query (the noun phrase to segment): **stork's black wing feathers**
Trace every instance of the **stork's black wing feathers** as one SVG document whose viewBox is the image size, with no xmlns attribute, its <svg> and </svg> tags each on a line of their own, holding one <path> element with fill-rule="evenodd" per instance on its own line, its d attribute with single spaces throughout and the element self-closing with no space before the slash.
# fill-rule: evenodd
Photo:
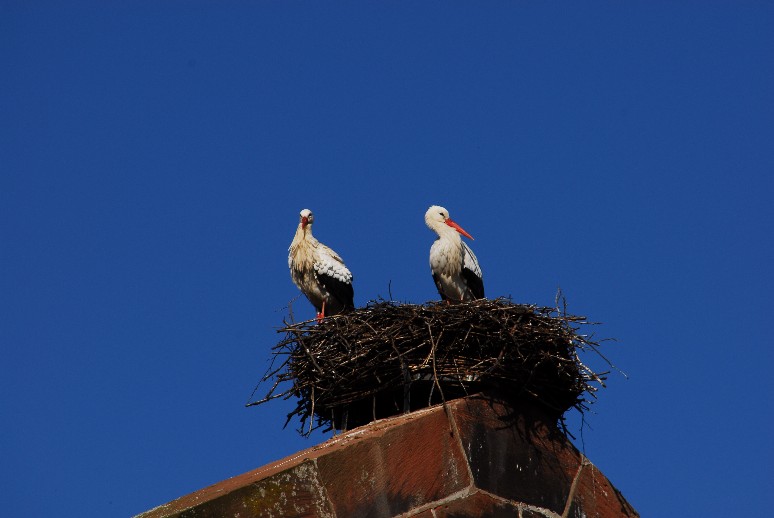
<svg viewBox="0 0 774 518">
<path fill-rule="evenodd" d="M 480 299 L 485 298 L 484 291 L 484 286 L 482 278 L 477 275 L 471 270 L 463 266 L 461 274 L 467 285 L 474 299 Z"/>
<path fill-rule="evenodd" d="M 463 242 L 462 247 L 463 252 L 462 257 L 462 262 L 461 275 L 466 283 L 469 291 L 473 299 L 480 299 L 485 297 L 484 293 L 483 278 L 481 268 L 475 255 L 468 245 Z"/>
<path fill-rule="evenodd" d="M 316 272 L 317 278 L 320 283 L 332 296 L 333 300 L 330 301 L 326 307 L 326 315 L 331 315 L 354 308 L 354 292 L 353 285 L 321 272 Z"/>
</svg>

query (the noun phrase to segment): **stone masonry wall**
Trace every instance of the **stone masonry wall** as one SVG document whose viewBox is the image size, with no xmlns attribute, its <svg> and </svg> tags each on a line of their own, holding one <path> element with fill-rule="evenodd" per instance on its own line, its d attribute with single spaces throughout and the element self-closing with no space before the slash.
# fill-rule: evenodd
<svg viewBox="0 0 774 518">
<path fill-rule="evenodd" d="M 454 517 L 589 518 L 638 517 L 637 513 L 605 476 L 556 429 L 553 423 L 545 423 L 538 409 L 518 407 L 518 411 L 511 405 L 479 395 L 455 400 L 446 404 L 375 422 L 339 435 L 324 443 L 258 469 L 221 482 L 141 514 L 138 518 L 207 517 L 385 517 L 450 518 Z"/>
</svg>

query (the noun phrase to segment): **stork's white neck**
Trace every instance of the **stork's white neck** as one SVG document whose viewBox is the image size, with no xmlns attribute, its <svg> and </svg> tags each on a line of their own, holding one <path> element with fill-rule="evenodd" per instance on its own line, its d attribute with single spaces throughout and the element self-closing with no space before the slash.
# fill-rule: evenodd
<svg viewBox="0 0 774 518">
<path fill-rule="evenodd" d="M 300 222 L 299 224 L 294 237 L 293 242 L 296 243 L 303 241 L 316 241 L 313 235 L 312 230 L 312 224 L 307 224 L 305 228 Z"/>
<path fill-rule="evenodd" d="M 301 252 L 302 255 L 310 254 L 312 249 L 316 248 L 319 243 L 316 238 L 312 234 L 312 225 L 308 224 L 305 228 L 300 224 L 299 224 L 290 247 L 291 251 L 304 249 L 304 252 Z M 305 252 L 308 248 L 309 252 Z"/>
<path fill-rule="evenodd" d="M 440 238 L 444 240 L 448 240 L 454 243 L 461 243 L 461 237 L 457 230 L 453 228 L 442 222 L 437 222 L 433 221 L 430 227 Z"/>
</svg>

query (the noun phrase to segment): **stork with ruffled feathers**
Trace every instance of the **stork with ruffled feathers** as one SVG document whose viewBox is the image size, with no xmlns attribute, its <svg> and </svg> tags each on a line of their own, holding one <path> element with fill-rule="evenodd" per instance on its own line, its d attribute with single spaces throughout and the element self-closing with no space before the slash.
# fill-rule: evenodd
<svg viewBox="0 0 774 518">
<path fill-rule="evenodd" d="M 472 239 L 471 235 L 450 218 L 447 210 L 439 206 L 430 206 L 425 215 L 425 221 L 428 227 L 439 236 L 430 248 L 430 265 L 433 278 L 442 300 L 453 301 L 466 301 L 484 298 L 484 288 L 481 268 L 476 257 L 468 245 L 462 241 L 460 234 Z"/>
<path fill-rule="evenodd" d="M 353 276 L 339 255 L 331 249 L 318 241 L 312 234 L 314 215 L 308 208 L 300 211 L 300 220 L 293 240 L 289 248 L 288 264 L 292 280 L 317 310 L 317 321 L 327 316 L 338 314 L 354 308 Z"/>
</svg>

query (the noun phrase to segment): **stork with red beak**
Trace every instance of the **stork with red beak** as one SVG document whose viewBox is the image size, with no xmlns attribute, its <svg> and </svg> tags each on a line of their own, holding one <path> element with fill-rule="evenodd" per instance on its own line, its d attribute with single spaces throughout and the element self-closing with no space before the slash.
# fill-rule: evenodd
<svg viewBox="0 0 774 518">
<path fill-rule="evenodd" d="M 428 227 L 438 235 L 430 250 L 430 262 L 431 272 L 437 288 L 442 299 L 450 301 L 466 301 L 484 298 L 484 288 L 481 268 L 473 252 L 461 239 L 460 234 L 472 239 L 471 235 L 450 218 L 447 210 L 439 206 L 430 206 L 425 215 L 425 221 Z"/>
<path fill-rule="evenodd" d="M 353 277 L 338 254 L 318 241 L 312 234 L 314 216 L 308 208 L 300 211 L 300 221 L 293 240 L 289 248 L 288 263 L 292 280 L 317 310 L 318 321 L 327 316 L 339 314 L 354 307 Z"/>
</svg>

